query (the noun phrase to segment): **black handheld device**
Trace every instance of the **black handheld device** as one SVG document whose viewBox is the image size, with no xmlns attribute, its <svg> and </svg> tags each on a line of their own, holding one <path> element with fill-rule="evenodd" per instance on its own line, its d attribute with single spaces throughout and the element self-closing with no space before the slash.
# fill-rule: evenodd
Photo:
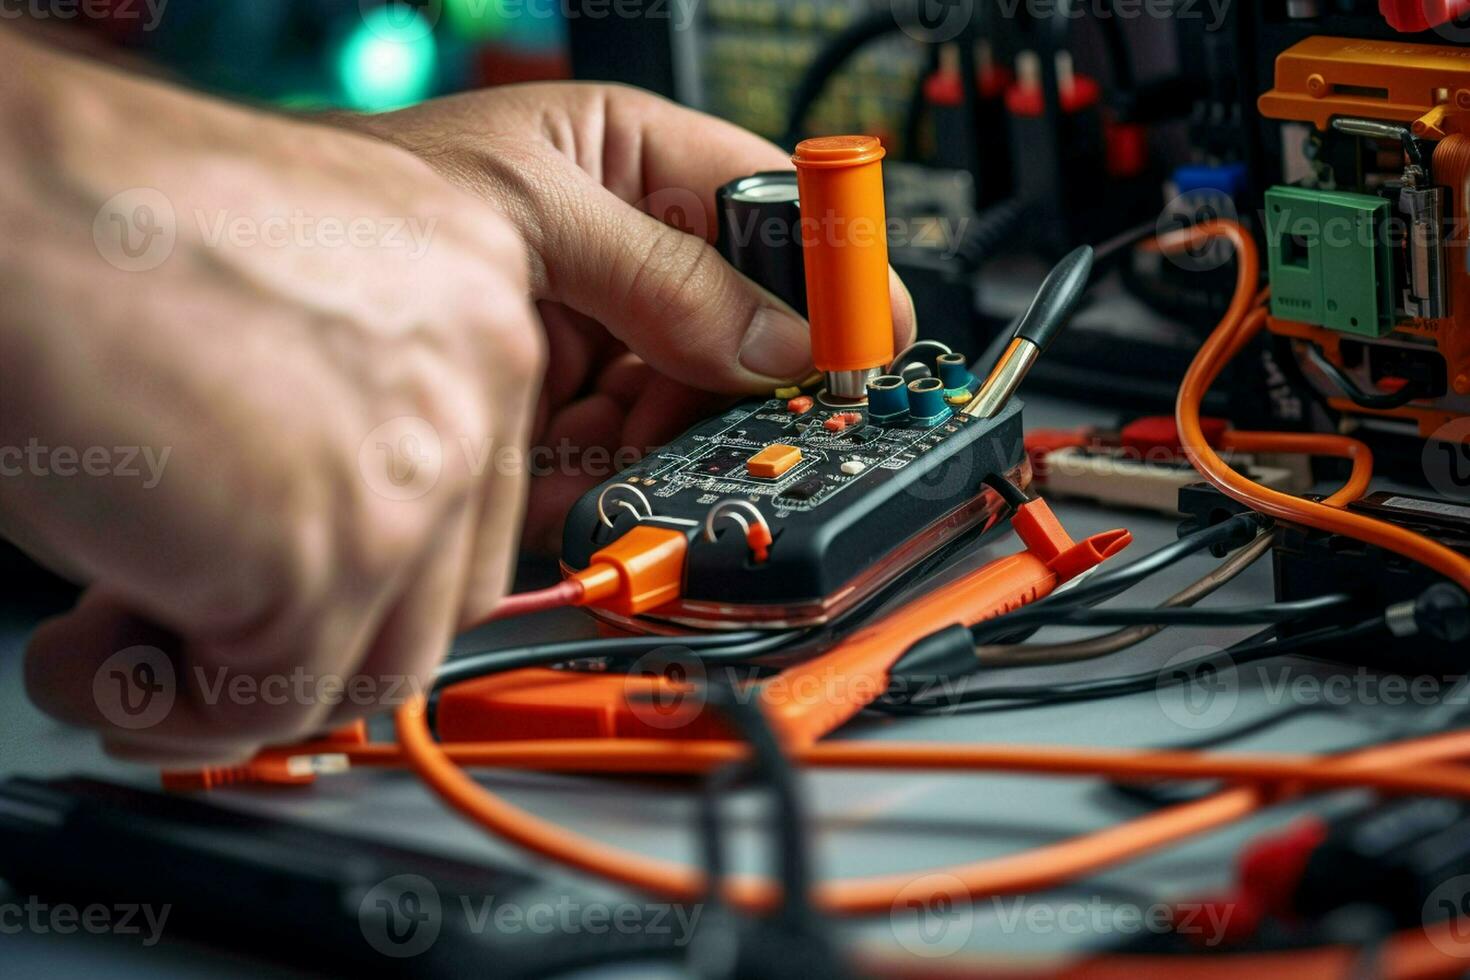
<svg viewBox="0 0 1470 980">
<path fill-rule="evenodd" d="M 1091 273 L 1093 252 L 1085 245 L 1065 257 L 1050 273 L 984 381 L 973 374 L 966 354 L 922 340 L 866 381 L 866 398 L 839 398 L 816 386 L 775 391 L 769 398 L 749 400 L 697 425 L 582 498 L 569 513 L 564 533 L 563 566 L 570 574 L 587 568 L 595 555 L 640 524 L 684 532 L 689 539 L 679 598 L 638 616 L 640 628 L 689 627 L 708 629 L 814 625 L 836 618 L 960 536 L 1002 528 L 1005 504 L 983 481 L 997 474 L 1024 488 L 1030 479 L 1016 387 L 1080 301 Z M 763 174 L 737 181 L 720 194 L 721 221 L 745 226 L 796 221 L 793 174 Z M 801 249 L 786 249 L 784 264 L 750 245 L 739 249 L 729 243 L 750 238 L 721 227 L 725 255 L 750 277 L 792 294 L 788 264 L 800 262 Z M 598 614 L 630 625 L 629 618 L 599 609 Z M 798 231 L 790 229 L 780 242 L 800 241 Z M 926 362 L 913 357 L 923 348 L 934 352 Z"/>
</svg>

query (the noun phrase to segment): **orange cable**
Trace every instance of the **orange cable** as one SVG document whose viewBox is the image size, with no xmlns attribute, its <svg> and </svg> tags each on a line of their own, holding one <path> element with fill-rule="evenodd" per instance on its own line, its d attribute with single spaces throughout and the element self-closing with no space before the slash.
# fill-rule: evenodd
<svg viewBox="0 0 1470 980">
<path fill-rule="evenodd" d="M 1200 409 L 1204 396 L 1225 365 L 1229 354 L 1242 348 L 1265 325 L 1265 310 L 1250 311 L 1259 268 L 1255 241 L 1236 223 L 1218 219 L 1196 227 L 1197 235 L 1227 238 L 1236 248 L 1238 272 L 1237 292 L 1224 318 L 1199 350 L 1181 386 L 1176 407 L 1176 424 L 1185 450 L 1196 469 L 1221 491 L 1252 508 L 1282 520 L 1349 536 L 1389 550 L 1425 565 L 1470 591 L 1470 559 L 1424 536 L 1369 517 L 1267 488 L 1234 471 L 1207 443 L 1200 422 Z M 1164 249 L 1193 237 L 1188 235 L 1169 235 L 1160 239 Z M 1303 439 L 1312 440 L 1312 434 L 1302 434 Z"/>
<path fill-rule="evenodd" d="M 1115 750 L 871 743 L 827 743 L 798 748 L 792 758 L 805 766 L 1041 772 L 1054 775 L 1103 775 L 1118 778 L 1214 778 L 1243 783 L 1203 799 L 1166 808 L 1122 824 L 1010 856 L 943 869 L 958 880 L 971 897 L 1049 887 L 1242 818 L 1279 799 L 1315 789 L 1360 786 L 1396 793 L 1470 794 L 1470 771 L 1443 763 L 1470 757 L 1470 732 L 1454 732 L 1331 757 L 1231 755 Z M 700 772 L 740 757 L 746 749 L 737 743 L 666 740 L 553 740 L 531 743 L 438 745 L 428 730 L 425 699 L 416 697 L 397 712 L 398 746 L 349 746 L 343 751 L 359 765 L 409 765 L 449 805 L 483 827 L 534 852 L 596 875 L 671 897 L 694 900 L 704 893 L 703 873 L 691 867 L 610 847 L 534 816 L 494 796 L 470 778 L 460 765 L 494 765 L 597 772 Z M 1243 349 L 1265 321 L 1264 311 L 1252 312 L 1259 263 L 1254 244 L 1235 223 L 1219 221 L 1203 225 L 1183 238 L 1226 237 L 1236 246 L 1239 270 L 1236 294 L 1222 322 L 1198 353 L 1181 388 L 1176 417 L 1181 436 L 1199 472 L 1233 498 L 1280 519 L 1347 534 L 1403 554 L 1470 588 L 1470 561 L 1422 537 L 1339 508 L 1366 490 L 1373 459 L 1363 443 L 1336 435 L 1232 432 L 1229 447 L 1250 451 L 1299 452 L 1347 457 L 1354 467 L 1347 485 L 1321 505 L 1262 487 L 1231 470 L 1205 442 L 1199 423 L 1199 402 L 1229 358 Z M 818 884 L 815 899 L 830 911 L 849 914 L 886 912 L 921 871 Z M 1438 975 L 1444 964 L 1432 954 L 1419 930 L 1396 936 L 1394 975 Z M 768 879 L 740 877 L 727 883 L 729 899 L 746 908 L 765 909 L 779 901 L 779 887 Z M 1182 236 L 1162 237 L 1160 248 L 1172 247 Z"/>
<path fill-rule="evenodd" d="M 1348 459 L 1352 465 L 1349 479 L 1342 488 L 1322 501 L 1330 506 L 1343 506 L 1362 497 L 1368 491 L 1373 475 L 1373 457 L 1370 448 L 1362 441 L 1345 436 L 1315 433 L 1263 432 L 1240 430 L 1228 430 L 1223 436 L 1222 449 L 1252 453 L 1300 454 L 1334 456 Z"/>
<path fill-rule="evenodd" d="M 1333 757 L 1238 757 L 1126 751 L 971 746 L 834 743 L 810 746 L 793 754 L 794 761 L 809 765 L 1023 771 L 1071 775 L 1182 775 L 1250 780 L 1252 784 L 1155 812 L 1106 829 L 1013 855 L 942 869 L 957 880 L 971 897 L 1046 888 L 1244 817 L 1276 799 L 1315 788 L 1370 787 L 1392 792 L 1470 795 L 1470 772 L 1428 763 L 1470 756 L 1470 732 L 1456 732 Z M 737 744 L 654 740 L 623 747 L 620 740 L 567 740 L 559 744 L 442 746 L 432 740 L 421 696 L 400 709 L 396 721 L 402 757 L 445 802 L 479 825 L 527 849 L 581 871 L 675 899 L 694 900 L 704 893 L 703 873 L 691 867 L 606 845 L 527 813 L 490 793 L 467 775 L 457 762 L 482 763 L 535 755 L 539 768 L 603 771 L 692 771 L 697 757 L 706 766 L 740 757 Z M 887 912 L 921 871 L 820 883 L 814 898 L 829 911 L 848 915 Z M 747 909 L 767 910 L 779 902 L 779 887 L 767 878 L 738 877 L 727 882 L 727 899 Z"/>
</svg>

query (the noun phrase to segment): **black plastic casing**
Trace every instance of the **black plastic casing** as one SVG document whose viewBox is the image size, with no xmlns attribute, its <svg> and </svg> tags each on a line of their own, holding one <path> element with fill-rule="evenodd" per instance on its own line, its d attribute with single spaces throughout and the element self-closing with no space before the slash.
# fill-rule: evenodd
<svg viewBox="0 0 1470 980">
<path fill-rule="evenodd" d="M 1353 595 L 1356 614 L 1366 615 L 1396 603 L 1411 601 L 1443 578 L 1430 569 L 1390 551 L 1357 539 L 1280 521 L 1272 554 L 1276 601 L 1296 601 L 1339 592 Z M 1452 676 L 1464 674 L 1470 663 L 1464 646 L 1423 634 L 1398 639 L 1381 630 L 1313 648 L 1311 656 L 1408 676 Z M 1463 554 L 1470 554 L 1470 508 L 1453 501 L 1379 491 L 1349 505 L 1349 510 L 1413 530 Z M 1186 531 L 1208 526 L 1248 509 L 1205 483 L 1181 489 L 1180 510 L 1187 515 Z M 1335 623 L 1341 612 L 1323 614 L 1280 625 L 1279 633 L 1287 637 Z M 1421 505 L 1417 513 L 1403 506 Z"/>
<path fill-rule="evenodd" d="M 643 487 L 654 509 L 653 523 L 687 526 L 691 537 L 684 586 L 685 601 L 751 604 L 789 604 L 829 599 L 880 564 L 892 562 L 907 568 L 996 513 L 996 498 L 981 482 L 989 474 L 1012 474 L 1025 463 L 1020 402 L 1016 399 L 993 420 L 953 415 L 946 423 L 953 428 L 913 454 L 911 461 L 896 460 L 891 468 L 872 466 L 817 505 L 801 510 L 779 507 L 779 488 L 789 481 L 774 481 L 769 492 L 757 493 L 755 503 L 769 523 L 774 537 L 766 562 L 756 562 L 737 523 L 719 521 L 714 542 L 704 540 L 701 527 L 713 503 L 694 488 L 660 492 L 679 457 L 698 454 L 709 437 L 728 425 L 728 415 L 701 424 L 581 499 L 570 511 L 565 527 L 563 561 L 571 570 L 586 568 L 593 554 L 636 525 L 630 509 L 610 506 L 611 529 L 599 521 L 597 500 L 607 485 L 657 475 L 653 488 Z M 812 480 L 815 472 L 837 480 L 841 452 L 827 452 L 828 459 L 799 477 Z M 751 402 L 739 407 L 752 409 L 767 403 Z M 751 499 L 729 493 L 718 499 Z"/>
</svg>

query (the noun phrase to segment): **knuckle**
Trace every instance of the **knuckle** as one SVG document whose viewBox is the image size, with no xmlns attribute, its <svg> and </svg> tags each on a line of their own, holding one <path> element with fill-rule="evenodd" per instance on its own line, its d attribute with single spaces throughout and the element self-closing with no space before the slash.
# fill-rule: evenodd
<svg viewBox="0 0 1470 980">
<path fill-rule="evenodd" d="M 529 381 L 529 388 L 537 385 L 546 368 L 549 355 L 548 344 L 544 333 L 534 319 L 528 316 L 507 327 L 503 327 L 500 332 L 497 354 L 512 377 Z"/>
<path fill-rule="evenodd" d="M 715 271 L 710 261 L 718 255 L 702 241 L 673 227 L 659 226 L 653 233 L 638 259 L 638 265 L 630 281 L 629 306 L 643 315 L 661 312 L 664 316 L 687 317 Z"/>
</svg>

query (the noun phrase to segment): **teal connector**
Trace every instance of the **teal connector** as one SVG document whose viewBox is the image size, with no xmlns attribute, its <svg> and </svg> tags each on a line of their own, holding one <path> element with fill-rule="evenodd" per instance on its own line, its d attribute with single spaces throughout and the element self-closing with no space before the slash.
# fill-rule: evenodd
<svg viewBox="0 0 1470 980">
<path fill-rule="evenodd" d="M 945 401 L 943 382 L 939 378 L 931 378 L 918 379 L 907 386 L 909 411 L 916 421 L 928 424 L 934 424 L 951 414 L 951 410 Z"/>
<path fill-rule="evenodd" d="M 949 399 L 975 393 L 979 388 L 981 383 L 970 370 L 965 355 L 957 352 L 941 355 L 937 360 L 938 375 L 943 385 L 945 398 Z"/>
<path fill-rule="evenodd" d="M 896 375 L 881 375 L 868 381 L 866 386 L 868 399 L 868 413 L 871 420 L 878 422 L 896 419 L 909 413 L 909 400 L 903 377 Z"/>
</svg>

